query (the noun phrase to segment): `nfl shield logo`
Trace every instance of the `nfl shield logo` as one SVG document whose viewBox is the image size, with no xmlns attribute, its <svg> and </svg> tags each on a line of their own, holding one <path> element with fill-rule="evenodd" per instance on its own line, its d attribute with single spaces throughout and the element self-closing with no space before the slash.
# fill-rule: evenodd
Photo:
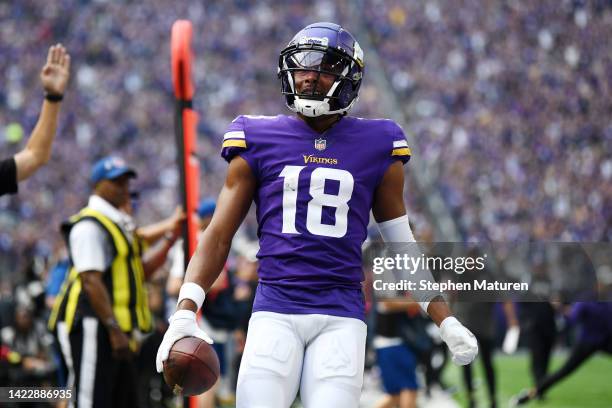
<svg viewBox="0 0 612 408">
<path fill-rule="evenodd" d="M 314 146 L 316 150 L 322 151 L 326 149 L 326 140 L 321 138 L 322 139 L 315 139 Z"/>
</svg>

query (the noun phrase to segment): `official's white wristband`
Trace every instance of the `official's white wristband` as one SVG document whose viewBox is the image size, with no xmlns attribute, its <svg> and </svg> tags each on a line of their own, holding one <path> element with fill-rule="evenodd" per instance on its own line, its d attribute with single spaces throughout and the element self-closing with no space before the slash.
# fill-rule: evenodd
<svg viewBox="0 0 612 408">
<path fill-rule="evenodd" d="M 205 299 L 205 292 L 203 288 L 197 284 L 192 282 L 187 282 L 182 285 L 180 289 L 177 305 L 184 299 L 190 299 L 196 304 L 198 311 L 201 307 Z"/>
</svg>

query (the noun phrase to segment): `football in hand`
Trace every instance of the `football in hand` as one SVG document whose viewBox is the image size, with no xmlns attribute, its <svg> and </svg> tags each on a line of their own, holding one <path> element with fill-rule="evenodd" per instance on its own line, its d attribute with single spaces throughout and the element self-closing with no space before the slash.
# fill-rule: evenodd
<svg viewBox="0 0 612 408">
<path fill-rule="evenodd" d="M 198 395 L 210 389 L 216 382 L 219 376 L 220 370 L 220 366 L 218 357 L 212 346 L 201 339 L 196 337 L 185 337 L 174 343 L 169 353 L 168 359 L 164 362 L 163 375 L 166 382 L 170 387 L 174 394 L 186 396 Z"/>
</svg>

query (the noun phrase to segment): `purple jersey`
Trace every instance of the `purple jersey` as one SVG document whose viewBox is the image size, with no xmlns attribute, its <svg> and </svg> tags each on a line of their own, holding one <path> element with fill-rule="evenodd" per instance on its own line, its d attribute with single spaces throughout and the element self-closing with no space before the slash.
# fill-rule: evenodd
<svg viewBox="0 0 612 408">
<path fill-rule="evenodd" d="M 579 340 L 581 342 L 592 344 L 605 344 L 612 339 L 612 303 L 606 302 L 576 302 L 572 307 L 569 318 L 570 323 L 576 324 L 580 327 Z"/>
<path fill-rule="evenodd" d="M 319 135 L 298 117 L 280 115 L 275 117 L 240 116 L 233 121 L 224 136 L 222 155 L 228 162 L 237 154 L 246 160 L 257 180 L 256 203 L 260 249 L 257 256 L 259 260 L 259 281 L 253 311 L 268 311 L 281 313 L 306 314 L 316 313 L 364 319 L 364 304 L 361 287 L 363 279 L 361 246 L 367 235 L 367 227 L 375 190 L 388 167 L 396 160 L 407 162 L 411 155 L 401 128 L 391 120 L 373 120 L 345 117 L 324 133 Z"/>
</svg>

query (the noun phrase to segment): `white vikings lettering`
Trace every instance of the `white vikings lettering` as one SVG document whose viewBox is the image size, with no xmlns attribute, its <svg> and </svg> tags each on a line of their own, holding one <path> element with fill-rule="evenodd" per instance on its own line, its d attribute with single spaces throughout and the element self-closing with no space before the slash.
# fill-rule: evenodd
<svg viewBox="0 0 612 408">
<path fill-rule="evenodd" d="M 317 157 L 311 154 L 312 155 L 303 155 L 304 163 L 307 164 L 320 164 L 337 165 L 338 163 L 338 159 L 334 158 Z"/>
</svg>

